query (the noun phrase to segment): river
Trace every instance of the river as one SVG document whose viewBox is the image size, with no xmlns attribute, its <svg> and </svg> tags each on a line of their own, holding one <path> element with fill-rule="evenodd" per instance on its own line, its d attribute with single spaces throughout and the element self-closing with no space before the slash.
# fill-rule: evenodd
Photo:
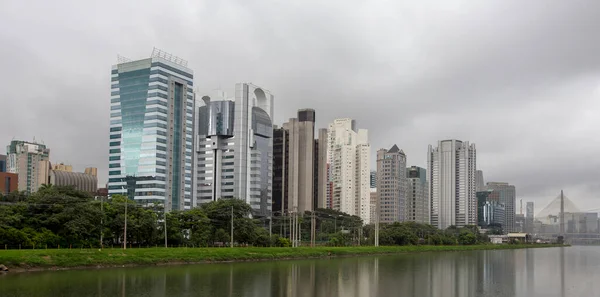
<svg viewBox="0 0 600 297">
<path fill-rule="evenodd" d="M 440 252 L 413 254 L 313 260 L 168 266 L 17 273 L 0 274 L 0 296 L 7 297 L 34 296 L 38 297 L 83 296 L 199 296 L 222 297 L 238 296 L 251 297 L 288 296 L 292 297 L 317 296 L 329 297 L 342 296 L 413 296 L 424 297 L 431 296 L 458 297 L 479 296 L 492 297 L 525 296 L 529 297 L 576 296 L 600 296 L 600 247 L 579 247 L 459 252 Z"/>
</svg>

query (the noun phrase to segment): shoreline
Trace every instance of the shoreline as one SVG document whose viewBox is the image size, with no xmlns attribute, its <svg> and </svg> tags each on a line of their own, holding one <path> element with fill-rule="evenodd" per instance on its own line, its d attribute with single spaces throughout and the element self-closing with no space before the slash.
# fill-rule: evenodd
<svg viewBox="0 0 600 297">
<path fill-rule="evenodd" d="M 147 266 L 163 266 L 244 262 L 259 262 L 279 260 L 294 260 L 323 259 L 360 256 L 373 256 L 430 252 L 450 252 L 484 250 L 496 250 L 561 247 L 565 247 L 569 245 L 543 244 L 499 245 L 484 244 L 486 245 L 454 246 L 384 246 L 376 247 L 372 246 L 350 247 L 307 247 L 289 248 L 267 247 L 256 248 L 250 247 L 220 248 L 134 248 L 126 250 L 116 249 L 105 249 L 101 251 L 96 249 L 30 250 L 0 250 L 0 263 L 8 267 L 10 273 L 91 269 L 124 268 Z"/>
</svg>

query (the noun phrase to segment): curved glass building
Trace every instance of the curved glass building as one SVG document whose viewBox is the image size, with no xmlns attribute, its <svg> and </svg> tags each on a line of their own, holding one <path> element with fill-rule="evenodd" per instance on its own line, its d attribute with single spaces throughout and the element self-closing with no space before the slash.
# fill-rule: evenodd
<svg viewBox="0 0 600 297">
<path fill-rule="evenodd" d="M 193 71 L 187 67 L 187 62 L 164 52 L 155 49 L 151 58 L 135 61 L 126 61 L 112 67 L 111 76 L 111 100 L 109 162 L 109 173 L 108 188 L 109 194 L 122 194 L 141 203 L 148 204 L 152 203 L 165 204 L 166 209 L 189 209 L 192 203 L 193 134 L 194 116 Z"/>
</svg>

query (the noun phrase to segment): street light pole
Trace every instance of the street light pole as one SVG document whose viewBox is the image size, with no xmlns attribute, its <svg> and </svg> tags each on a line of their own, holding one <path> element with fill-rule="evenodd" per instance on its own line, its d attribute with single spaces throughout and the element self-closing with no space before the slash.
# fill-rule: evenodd
<svg viewBox="0 0 600 297">
<path fill-rule="evenodd" d="M 126 250 L 127 238 L 127 219 L 128 213 L 127 215 L 128 203 L 128 198 L 127 196 L 125 203 L 125 215 L 124 232 L 124 245 L 123 249 Z"/>
<path fill-rule="evenodd" d="M 103 219 L 104 215 L 103 208 L 103 198 L 104 197 L 100 196 L 101 202 L 101 214 L 102 212 L 101 220 L 101 224 L 100 239 L 101 251 L 103 248 Z"/>
<path fill-rule="evenodd" d="M 234 220 L 233 219 L 233 205 L 231 208 L 231 247 L 232 249 L 234 244 L 233 231 L 234 229 L 233 224 Z"/>
<path fill-rule="evenodd" d="M 166 201 L 163 205 L 164 223 L 164 236 L 165 248 L 168 248 L 167 235 L 167 218 L 166 216 L 167 212 L 167 208 Z"/>
</svg>

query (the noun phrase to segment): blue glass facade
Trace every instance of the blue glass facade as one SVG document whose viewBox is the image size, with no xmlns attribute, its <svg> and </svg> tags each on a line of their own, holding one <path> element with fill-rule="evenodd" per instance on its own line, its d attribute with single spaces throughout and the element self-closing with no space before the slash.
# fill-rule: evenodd
<svg viewBox="0 0 600 297">
<path fill-rule="evenodd" d="M 158 57 L 125 63 L 114 66 L 111 75 L 111 104 L 109 162 L 109 181 L 108 186 L 109 194 L 122 194 L 141 203 L 165 203 L 168 209 L 185 209 L 191 206 L 192 144 L 193 110 L 192 71 L 182 66 Z"/>
</svg>

